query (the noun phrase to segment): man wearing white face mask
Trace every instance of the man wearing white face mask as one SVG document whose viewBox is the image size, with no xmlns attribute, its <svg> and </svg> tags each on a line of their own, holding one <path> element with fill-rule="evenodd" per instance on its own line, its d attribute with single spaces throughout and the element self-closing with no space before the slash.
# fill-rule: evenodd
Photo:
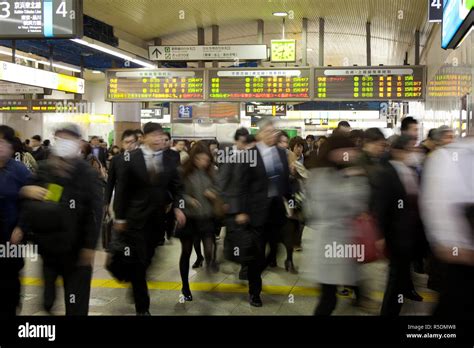
<svg viewBox="0 0 474 348">
<path fill-rule="evenodd" d="M 97 174 L 80 156 L 80 145 L 81 133 L 79 127 L 74 124 L 69 123 L 61 126 L 55 131 L 55 141 L 50 157 L 41 163 L 30 185 L 24 187 L 21 192 L 25 200 L 21 221 L 33 232 L 35 242 L 43 259 L 44 291 L 44 308 L 49 312 L 54 304 L 55 294 L 55 282 L 59 274 L 63 278 L 64 284 L 66 315 L 88 315 L 90 286 L 95 249 L 99 235 L 102 212 L 103 197 L 101 185 Z"/>
</svg>

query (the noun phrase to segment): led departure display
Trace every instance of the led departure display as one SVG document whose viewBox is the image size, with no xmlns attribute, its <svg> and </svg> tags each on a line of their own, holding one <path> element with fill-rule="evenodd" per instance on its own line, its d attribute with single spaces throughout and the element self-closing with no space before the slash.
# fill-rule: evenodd
<svg viewBox="0 0 474 348">
<path fill-rule="evenodd" d="M 425 80 L 424 67 L 418 66 L 381 67 L 361 67 L 315 68 L 314 100 L 321 100 L 419 100 L 424 99 L 425 93 Z"/>
<path fill-rule="evenodd" d="M 106 100 L 111 101 L 140 101 L 167 100 L 171 101 L 180 100 L 204 100 L 204 70 L 176 69 L 123 69 L 119 70 L 107 70 L 107 83 Z"/>
<path fill-rule="evenodd" d="M 229 100 L 236 101 L 253 99 L 256 100 L 301 100 L 310 99 L 310 69 L 260 69 L 237 69 L 215 70 L 209 70 L 208 80 L 208 100 Z"/>
</svg>

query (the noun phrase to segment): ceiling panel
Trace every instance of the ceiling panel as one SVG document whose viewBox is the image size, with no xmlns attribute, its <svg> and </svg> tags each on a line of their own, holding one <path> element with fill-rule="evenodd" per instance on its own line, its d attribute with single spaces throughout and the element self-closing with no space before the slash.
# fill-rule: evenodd
<svg viewBox="0 0 474 348">
<path fill-rule="evenodd" d="M 286 29 L 287 37 L 301 38 L 301 18 L 309 18 L 309 30 L 308 45 L 313 49 L 308 58 L 311 64 L 317 63 L 318 21 L 319 17 L 325 17 L 325 63 L 335 65 L 348 60 L 350 64 L 365 64 L 365 40 L 366 22 L 371 21 L 372 45 L 372 64 L 401 64 L 405 53 L 413 42 L 415 30 L 423 28 L 427 9 L 427 0 L 84 0 L 84 10 L 86 14 L 147 41 L 157 37 L 162 38 L 164 44 L 197 44 L 196 28 L 219 25 L 220 43 L 256 43 L 256 19 L 265 20 L 265 44 L 273 38 L 280 38 L 282 30 L 281 19 L 271 15 L 277 11 L 287 11 L 292 16 L 286 19 Z M 210 30 L 206 29 L 206 43 L 210 44 Z"/>
</svg>

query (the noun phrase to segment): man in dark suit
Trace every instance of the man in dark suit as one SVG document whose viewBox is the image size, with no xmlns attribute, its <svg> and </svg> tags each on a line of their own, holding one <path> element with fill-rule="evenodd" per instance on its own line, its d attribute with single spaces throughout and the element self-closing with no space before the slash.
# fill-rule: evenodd
<svg viewBox="0 0 474 348">
<path fill-rule="evenodd" d="M 247 271 L 247 267 L 245 263 L 246 256 L 244 250 L 241 250 L 237 256 L 234 252 L 235 248 L 243 249 L 249 243 L 243 238 L 246 234 L 241 232 L 243 227 L 235 223 L 235 215 L 242 211 L 240 205 L 241 201 L 239 184 L 242 180 L 242 163 L 237 163 L 230 158 L 226 158 L 221 162 L 218 155 L 219 168 L 217 180 L 217 187 L 224 202 L 226 214 L 225 222 L 226 228 L 226 235 L 224 243 L 224 248 L 225 258 L 242 264 L 242 268 L 239 274 L 239 279 L 248 280 Z M 232 148 L 232 156 L 236 158 L 246 150 L 247 144 L 247 136 L 250 134 L 246 128 L 239 128 L 234 135 L 234 145 Z"/>
<path fill-rule="evenodd" d="M 134 261 L 135 267 L 131 280 L 137 315 L 150 315 L 149 309 L 150 303 L 146 278 L 146 271 L 152 260 L 160 235 L 159 231 L 164 225 L 165 208 L 168 201 L 168 195 L 172 194 L 175 217 L 179 225 L 184 225 L 186 220 L 184 214 L 179 208 L 182 202 L 182 184 L 178 173 L 176 164 L 166 151 L 163 131 L 161 125 L 149 122 L 144 127 L 143 145 L 138 149 L 129 153 L 129 157 L 124 157 L 122 169 L 119 174 L 114 208 L 115 212 L 115 220 L 114 227 L 118 232 Z"/>
<path fill-rule="evenodd" d="M 160 230 L 159 245 L 164 245 L 165 241 L 165 235 L 170 242 L 173 235 L 175 224 L 175 220 L 174 213 L 172 207 L 173 198 L 171 194 L 168 195 L 169 198 L 168 203 L 165 209 L 165 228 Z M 173 162 L 176 167 L 180 166 L 180 157 L 179 153 L 171 149 L 171 134 L 168 132 L 164 132 L 165 138 L 165 149 L 164 151 L 167 157 L 171 158 Z"/>
<path fill-rule="evenodd" d="M 419 212 L 418 203 L 419 184 L 417 174 L 411 166 L 410 159 L 415 147 L 415 140 L 411 136 L 403 135 L 394 140 L 391 151 L 392 159 L 377 173 L 376 182 L 376 186 L 374 209 L 379 226 L 384 236 L 389 260 L 389 275 L 380 315 L 387 316 L 398 316 L 402 306 L 406 299 L 417 301 L 424 300 L 415 290 L 411 277 L 410 264 L 421 252 L 418 247 L 420 240 L 424 239 L 424 231 Z"/>
<path fill-rule="evenodd" d="M 278 133 L 271 121 L 262 121 L 257 138 L 258 143 L 255 148 L 248 150 L 248 160 L 243 168 L 239 187 L 241 191 L 239 195 L 240 199 L 238 206 L 241 211 L 234 217 L 237 224 L 248 224 L 253 241 L 253 260 L 248 263 L 248 273 L 250 302 L 251 306 L 262 307 L 262 302 L 260 296 L 262 285 L 261 274 L 265 267 L 265 246 L 267 242 L 273 243 L 276 239 L 285 220 L 286 212 L 283 201 L 283 197 L 288 195 L 289 189 L 289 167 L 286 152 L 276 146 Z M 270 260 L 277 255 L 269 255 Z"/>
<path fill-rule="evenodd" d="M 90 142 L 92 149 L 92 153 L 99 161 L 104 167 L 105 169 L 107 166 L 106 162 L 107 160 L 107 149 L 103 148 L 100 144 L 100 140 L 98 136 L 93 136 L 90 141 Z"/>
<path fill-rule="evenodd" d="M 117 183 L 117 176 L 123 163 L 125 153 L 129 153 L 135 149 L 136 149 L 138 138 L 134 130 L 127 129 L 122 133 L 121 142 L 121 153 L 113 157 L 110 162 L 109 166 L 108 177 L 105 194 L 105 200 L 107 204 L 111 204 L 112 195 Z"/>
<path fill-rule="evenodd" d="M 37 135 L 34 135 L 31 139 L 31 147 L 32 149 L 31 153 L 34 158 L 37 162 L 43 160 L 47 159 L 49 152 L 42 147 L 42 145 L 41 140 L 42 142 L 41 136 Z"/>
</svg>

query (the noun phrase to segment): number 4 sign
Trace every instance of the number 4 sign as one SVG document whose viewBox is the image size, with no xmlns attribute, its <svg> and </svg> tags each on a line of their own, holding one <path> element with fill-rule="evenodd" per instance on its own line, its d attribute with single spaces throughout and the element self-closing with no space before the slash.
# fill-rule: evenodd
<svg viewBox="0 0 474 348">
<path fill-rule="evenodd" d="M 429 13 L 429 22 L 442 22 L 443 14 L 443 0 L 426 0 L 428 1 Z"/>
</svg>

